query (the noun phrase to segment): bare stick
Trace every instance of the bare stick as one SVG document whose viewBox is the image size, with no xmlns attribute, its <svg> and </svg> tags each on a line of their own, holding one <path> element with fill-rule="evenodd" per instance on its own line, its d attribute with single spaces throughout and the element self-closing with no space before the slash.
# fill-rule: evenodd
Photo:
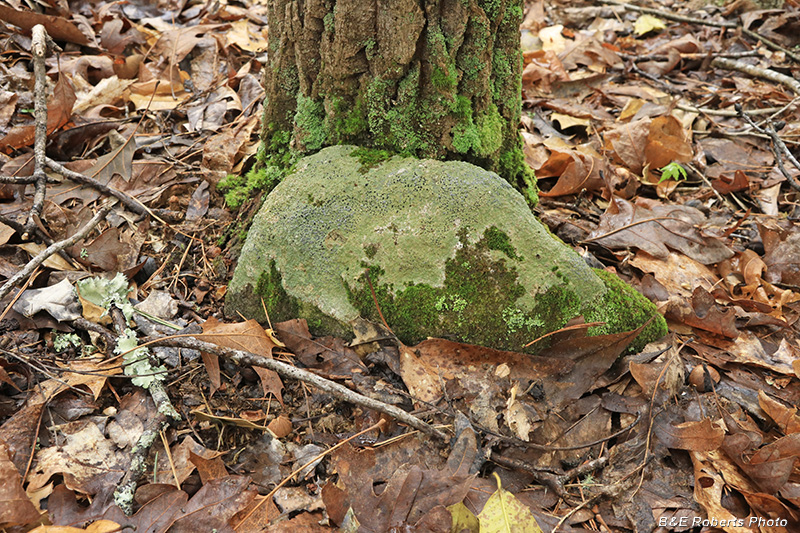
<svg viewBox="0 0 800 533">
<path fill-rule="evenodd" d="M 728 29 L 739 30 L 753 39 L 762 43 L 770 49 L 782 52 L 796 62 L 800 64 L 800 55 L 793 52 L 766 38 L 751 30 L 744 28 L 737 24 L 732 22 L 717 22 L 674 14 L 669 12 L 656 9 L 642 7 L 617 0 L 601 0 L 602 3 L 620 6 L 628 10 L 656 15 L 662 18 L 679 22 L 683 22 Z"/>
<path fill-rule="evenodd" d="M 717 57 L 712 60 L 711 65 L 718 68 L 740 71 L 755 77 L 759 77 L 790 88 L 795 94 L 800 95 L 800 82 L 791 77 L 775 71 L 754 66 L 740 61 Z"/>
<path fill-rule="evenodd" d="M 188 348 L 215 354 L 229 359 L 239 364 L 266 368 L 274 371 L 284 377 L 301 381 L 312 385 L 345 401 L 363 406 L 386 414 L 396 419 L 400 422 L 445 442 L 449 440 L 448 436 L 418 418 L 395 406 L 381 402 L 355 392 L 339 384 L 321 377 L 313 373 L 279 361 L 247 352 L 222 347 L 193 338 L 179 337 L 172 336 L 153 340 L 142 345 L 153 345 Z"/>
<path fill-rule="evenodd" d="M 43 25 L 38 24 L 32 28 L 32 48 L 35 84 L 34 89 L 34 108 L 35 128 L 34 155 L 35 170 L 33 174 L 35 189 L 32 208 L 29 212 L 25 227 L 26 231 L 22 238 L 26 240 L 36 227 L 36 220 L 42 213 L 45 197 L 47 178 L 44 165 L 47 134 L 46 68 L 45 63 L 45 54 L 52 43 Z"/>
<path fill-rule="evenodd" d="M 772 141 L 771 147 L 774 155 L 777 166 L 792 188 L 796 190 L 800 191 L 800 184 L 786 169 L 783 163 L 783 157 L 789 160 L 796 169 L 800 170 L 800 163 L 795 157 L 780 137 L 772 124 L 768 122 L 764 129 L 755 123 L 742 108 L 740 104 L 735 104 L 736 110 L 756 131 L 768 135 Z"/>
<path fill-rule="evenodd" d="M 49 246 L 25 265 L 22 270 L 7 280 L 7 282 L 0 287 L 0 300 L 6 296 L 17 283 L 31 274 L 35 268 L 42 264 L 49 257 L 73 245 L 87 236 L 93 228 L 99 224 L 105 217 L 116 202 L 112 201 L 103 206 L 88 223 L 83 226 L 72 236 Z"/>
<path fill-rule="evenodd" d="M 71 170 L 67 168 L 63 165 L 47 157 L 45 161 L 46 166 L 70 180 L 93 188 L 108 195 L 118 198 L 123 205 L 128 209 L 133 212 L 140 215 L 152 214 L 155 218 L 166 224 L 159 216 L 173 221 L 180 217 L 170 211 L 162 209 L 149 209 L 137 199 L 124 192 L 120 191 L 100 182 L 93 178 Z"/>
</svg>

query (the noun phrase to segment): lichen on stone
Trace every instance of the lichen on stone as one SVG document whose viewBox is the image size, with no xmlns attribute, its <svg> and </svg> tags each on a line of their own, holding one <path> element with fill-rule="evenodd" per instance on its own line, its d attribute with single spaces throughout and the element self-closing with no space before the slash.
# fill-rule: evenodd
<svg viewBox="0 0 800 533">
<path fill-rule="evenodd" d="M 592 333 L 634 329 L 656 314 L 653 305 L 608 273 L 594 273 L 575 252 L 553 237 L 534 217 L 524 199 L 497 175 L 464 162 L 444 162 L 393 156 L 365 169 L 354 147 L 340 146 L 325 149 L 296 163 L 295 170 L 268 196 L 251 229 L 228 292 L 225 311 L 230 316 L 242 315 L 263 319 L 262 298 L 272 321 L 306 317 L 314 334 L 342 334 L 353 321 L 363 316 L 379 322 L 381 313 L 401 340 L 410 344 L 431 336 L 441 336 L 503 349 L 520 350 L 527 343 L 566 324 L 571 319 L 581 314 L 588 320 L 606 321 L 608 325 Z M 661 331 L 663 319 L 646 331 L 648 340 Z"/>
</svg>

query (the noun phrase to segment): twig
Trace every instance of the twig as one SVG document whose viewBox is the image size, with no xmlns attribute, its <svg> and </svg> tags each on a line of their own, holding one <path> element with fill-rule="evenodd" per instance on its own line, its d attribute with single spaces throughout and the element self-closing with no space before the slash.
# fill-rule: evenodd
<svg viewBox="0 0 800 533">
<path fill-rule="evenodd" d="M 142 346 L 151 344 L 162 346 L 194 349 L 214 354 L 231 360 L 238 364 L 261 367 L 272 370 L 284 377 L 301 381 L 314 386 L 345 401 L 363 406 L 386 414 L 396 419 L 400 422 L 445 442 L 450 439 L 447 435 L 414 416 L 399 408 L 357 393 L 341 385 L 310 372 L 279 361 L 254 354 L 249 352 L 225 348 L 193 338 L 172 336 L 152 340 Z"/>
<path fill-rule="evenodd" d="M 622 53 L 617 54 L 624 59 L 630 60 L 636 63 L 648 61 L 657 61 L 662 62 L 672 60 L 667 54 L 656 54 L 638 55 Z M 726 52 L 714 54 L 715 57 L 740 58 L 745 57 L 753 57 L 761 55 L 757 50 L 748 50 L 741 52 Z M 690 60 L 702 60 L 708 58 L 709 53 L 679 53 L 681 59 Z"/>
<path fill-rule="evenodd" d="M 711 116 L 734 117 L 739 115 L 735 110 L 725 109 L 700 108 L 688 105 L 679 104 L 675 107 L 684 111 L 698 113 Z M 781 107 L 772 107 L 749 110 L 746 112 L 753 116 L 760 115 L 768 115 L 783 112 L 789 108 L 786 105 Z"/>
<path fill-rule="evenodd" d="M 180 215 L 164 209 L 150 209 L 137 199 L 121 191 L 100 182 L 95 179 L 80 173 L 70 170 L 63 165 L 47 157 L 45 161 L 46 166 L 70 180 L 93 188 L 108 195 L 118 198 L 125 207 L 136 214 L 143 216 L 149 213 L 155 218 L 163 223 L 167 224 L 162 218 L 168 219 L 171 223 L 180 219 Z"/>
<path fill-rule="evenodd" d="M 582 240 L 579 244 L 583 244 L 600 240 L 604 238 L 628 229 L 634 226 L 651 222 L 657 222 L 663 220 L 671 220 L 681 222 L 685 222 L 684 220 L 679 218 L 666 216 L 660 216 L 645 219 L 637 220 L 623 226 L 610 231 L 604 234 Z"/>
<path fill-rule="evenodd" d="M 36 227 L 36 220 L 41 215 L 44 204 L 47 179 L 44 162 L 47 136 L 47 111 L 45 53 L 53 47 L 53 42 L 49 37 L 43 25 L 38 24 L 32 28 L 32 51 L 34 67 L 34 107 L 35 129 L 34 152 L 34 169 L 35 189 L 32 207 L 29 212 L 25 226 L 26 232 L 21 237 L 26 240 Z"/>
<path fill-rule="evenodd" d="M 739 103 L 735 105 L 737 111 L 756 131 L 768 135 L 772 141 L 771 147 L 774 155 L 777 166 L 783 175 L 794 189 L 800 191 L 800 185 L 795 178 L 788 173 L 784 166 L 782 156 L 789 160 L 799 171 L 800 169 L 800 163 L 795 157 L 782 140 L 773 126 L 769 121 L 764 129 L 758 125 L 746 114 Z"/>
<path fill-rule="evenodd" d="M 156 439 L 169 424 L 169 419 L 180 420 L 180 416 L 172 405 L 162 381 L 157 379 L 152 381 L 147 389 L 157 408 L 156 412 L 147 423 L 145 430 L 131 451 L 131 463 L 122 480 L 115 491 L 114 501 L 123 511 L 128 516 L 132 515 L 135 491 L 139 480 L 145 471 L 149 451 Z M 121 337 L 127 325 L 121 310 L 115 304 L 110 310 L 116 332 Z"/>
<path fill-rule="evenodd" d="M 167 417 L 158 411 L 147 423 L 144 431 L 131 450 L 131 463 L 123 478 L 115 491 L 114 501 L 127 516 L 133 515 L 133 508 L 134 496 L 138 481 L 145 471 L 150 448 L 160 433 L 168 424 Z"/>
<path fill-rule="evenodd" d="M 564 484 L 594 471 L 603 469 L 608 463 L 608 457 L 602 457 L 588 462 L 568 471 L 561 475 L 554 474 L 550 472 L 535 468 L 528 462 L 494 453 L 490 453 L 487 459 L 492 461 L 501 466 L 526 472 L 533 476 L 534 480 L 539 484 L 553 491 L 558 496 L 568 503 L 573 504 L 572 499 L 565 489 Z"/>
<path fill-rule="evenodd" d="M 795 94 L 800 95 L 800 82 L 791 77 L 773 70 L 762 68 L 739 61 L 718 57 L 712 60 L 711 65 L 718 68 L 743 72 L 752 76 L 762 78 L 787 87 L 791 89 Z"/>
<path fill-rule="evenodd" d="M 770 49 L 782 52 L 794 61 L 800 64 L 800 55 L 793 52 L 766 38 L 751 30 L 744 28 L 737 24 L 732 22 L 717 22 L 705 20 L 697 18 L 684 16 L 660 10 L 638 6 L 617 0 L 601 0 L 602 3 L 621 6 L 628 10 L 650 14 L 669 20 L 696 24 L 727 29 L 738 30 L 755 40 L 761 42 Z"/>
<path fill-rule="evenodd" d="M 738 26 L 734 23 L 728 22 L 719 22 L 709 21 L 697 18 L 680 15 L 651 8 L 642 7 L 617 0 L 601 0 L 602 3 L 622 6 L 627 10 L 656 15 L 662 18 L 679 22 L 693 23 L 698 24 L 716 27 L 735 29 Z"/>
<path fill-rule="evenodd" d="M 0 289 L 0 300 L 5 297 L 12 288 L 23 279 L 32 273 L 34 269 L 40 265 L 48 258 L 54 254 L 63 250 L 73 245 L 87 236 L 90 232 L 107 214 L 117 201 L 111 201 L 102 206 L 91 220 L 77 231 L 74 235 L 66 239 L 57 242 L 49 246 L 30 261 L 16 274 L 6 281 Z"/>
</svg>

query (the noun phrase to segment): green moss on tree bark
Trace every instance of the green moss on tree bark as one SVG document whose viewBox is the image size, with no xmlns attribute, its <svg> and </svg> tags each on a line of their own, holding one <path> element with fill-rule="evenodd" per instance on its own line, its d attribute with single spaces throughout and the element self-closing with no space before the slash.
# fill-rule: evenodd
<svg viewBox="0 0 800 533">
<path fill-rule="evenodd" d="M 264 82 L 267 94 L 262 132 L 266 164 L 277 164 L 273 153 L 285 161 L 286 135 L 293 153 L 303 155 L 333 144 L 353 144 L 423 158 L 464 160 L 498 173 L 525 194 L 531 205 L 537 201 L 534 176 L 524 161 L 518 129 L 521 106 L 521 58 L 518 27 L 522 19 L 521 0 L 394 0 L 390 3 L 355 0 L 313 1 L 277 0 L 270 3 L 269 63 L 264 71 Z"/>
</svg>

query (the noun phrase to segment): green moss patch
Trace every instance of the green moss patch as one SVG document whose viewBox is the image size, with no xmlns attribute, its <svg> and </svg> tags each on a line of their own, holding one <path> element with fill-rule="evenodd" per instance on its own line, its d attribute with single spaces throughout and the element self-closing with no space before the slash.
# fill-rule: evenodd
<svg viewBox="0 0 800 533">
<path fill-rule="evenodd" d="M 519 280 L 517 270 L 503 258 L 496 259 L 490 251 L 498 249 L 510 257 L 519 259 L 506 234 L 493 227 L 484 231 L 484 235 L 475 245 L 469 245 L 466 232 L 462 232 L 462 246 L 453 258 L 446 262 L 444 287 L 434 287 L 424 284 L 408 284 L 403 287 L 396 287 L 382 283 L 384 272 L 380 267 L 365 265 L 365 272 L 354 287 L 347 287 L 351 302 L 363 317 L 376 321 L 381 320 L 369 287 L 371 283 L 382 314 L 398 337 L 407 344 L 415 344 L 430 335 L 461 340 L 468 339 L 472 343 L 517 351 L 523 350 L 524 345 L 542 335 L 559 328 L 580 312 L 580 300 L 575 293 L 564 287 L 556 286 L 536 297 L 534 310 L 523 310 L 518 304 L 525 291 Z"/>
<path fill-rule="evenodd" d="M 648 321 L 652 317 L 656 318 L 642 331 L 627 350 L 631 352 L 640 351 L 647 343 L 658 339 L 667 334 L 668 330 L 665 319 L 659 314 L 655 305 L 635 289 L 625 283 L 612 273 L 599 269 L 593 269 L 596 275 L 602 279 L 608 290 L 594 302 L 588 306 L 584 312 L 584 316 L 587 322 L 603 321 L 605 325 L 589 329 L 589 335 L 607 334 L 624 331 L 632 331 Z"/>
<path fill-rule="evenodd" d="M 391 158 L 394 154 L 387 150 L 380 150 L 363 147 L 360 147 L 353 150 L 350 154 L 350 156 L 356 158 L 361 164 L 359 172 L 363 174 L 387 160 Z"/>
</svg>

